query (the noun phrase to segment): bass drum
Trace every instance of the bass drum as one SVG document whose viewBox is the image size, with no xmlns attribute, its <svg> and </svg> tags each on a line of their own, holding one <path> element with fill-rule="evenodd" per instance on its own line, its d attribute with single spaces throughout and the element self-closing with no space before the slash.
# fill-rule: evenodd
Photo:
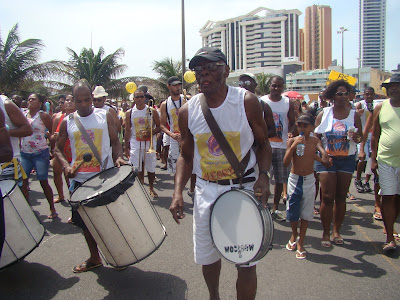
<svg viewBox="0 0 400 300">
<path fill-rule="evenodd" d="M 28 203 L 25 198 L 16 182 L 12 180 L 4 180 L 0 182 L 0 189 L 3 196 L 4 206 L 5 232 L 5 239 L 0 259 L 0 270 L 22 259 L 32 252 L 39 244 L 43 239 L 45 232 L 44 228 Z"/>
<path fill-rule="evenodd" d="M 165 239 L 166 231 L 146 191 L 139 181 L 135 181 L 136 173 L 134 173 L 131 166 L 126 165 L 119 168 L 113 168 L 103 171 L 89 179 L 76 189 L 71 196 L 70 204 L 79 208 L 77 210 L 96 242 L 107 262 L 114 267 L 124 267 L 139 262 L 157 250 Z"/>
<path fill-rule="evenodd" d="M 225 259 L 238 265 L 247 264 L 257 261 L 264 257 L 272 247 L 273 233 L 274 232 L 273 221 L 269 210 L 263 207 L 260 202 L 256 199 L 253 192 L 249 190 L 239 189 L 234 188 L 220 195 L 211 208 L 210 225 L 210 230 L 213 243 L 216 248 Z"/>
</svg>

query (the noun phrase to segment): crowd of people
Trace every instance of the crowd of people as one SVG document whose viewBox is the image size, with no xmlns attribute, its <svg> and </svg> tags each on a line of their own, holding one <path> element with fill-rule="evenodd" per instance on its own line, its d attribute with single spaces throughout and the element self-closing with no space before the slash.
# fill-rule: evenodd
<svg viewBox="0 0 400 300">
<path fill-rule="evenodd" d="M 147 172 L 149 195 L 154 198 L 158 197 L 155 181 L 157 160 L 174 178 L 174 188 L 170 210 L 178 225 L 185 216 L 183 194 L 187 181 L 191 181 L 188 193 L 195 204 L 193 213 L 195 262 L 202 265 L 204 278 L 210 293 L 210 299 L 218 299 L 221 255 L 214 247 L 209 231 L 210 210 L 218 196 L 233 187 L 243 186 L 251 190 L 264 207 L 269 207 L 275 221 L 290 221 L 292 230 L 286 246 L 287 250 L 296 252 L 295 258 L 306 259 L 307 253 L 304 244 L 308 223 L 319 213 L 322 225 L 321 246 L 328 248 L 345 243 L 340 231 L 346 212 L 346 198 L 355 199 L 348 191 L 356 170 L 355 187 L 359 193 L 373 192 L 368 182 L 374 174 L 375 211 L 372 218 L 383 221 L 386 240 L 383 246 L 384 251 L 394 250 L 399 236 L 394 230 L 394 224 L 400 211 L 400 74 L 394 74 L 385 85 L 389 98 L 376 104 L 374 88 L 366 87 L 363 100 L 354 104 L 355 88 L 343 80 L 334 81 L 326 87 L 312 105 L 282 95 L 285 83 L 281 76 L 273 76 L 268 84 L 270 93 L 259 98 L 254 94 L 258 83 L 252 73 L 244 73 L 239 78 L 239 88 L 226 85 L 229 69 L 225 54 L 213 46 L 200 49 L 190 61 L 189 68 L 195 72 L 200 93 L 192 97 L 182 92 L 182 81 L 176 76 L 169 78 L 167 84 L 170 96 L 156 106 L 146 87 L 139 87 L 133 94 L 133 106 L 122 100 L 120 109 L 107 100 L 108 93 L 102 86 L 90 87 L 87 82 L 81 80 L 75 84 L 70 94 L 60 96 L 55 108 L 40 94 L 31 94 L 25 103 L 17 94 L 10 99 L 2 95 L 0 99 L 0 130 L 7 133 L 13 152 L 13 164 L 9 164 L 2 171 L 0 179 L 15 179 L 19 184 L 25 197 L 29 202 L 29 177 L 35 172 L 49 205 L 51 220 L 58 217 L 55 204 L 65 200 L 62 177 L 66 176 L 70 192 L 92 176 L 115 165 L 131 164 L 138 173 L 138 178 L 143 184 Z M 68 221 L 82 228 L 91 256 L 72 270 L 78 274 L 103 265 L 96 242 L 77 212 L 72 209 L 72 216 Z M 257 286 L 256 262 L 238 267 L 237 291 L 238 299 L 255 298 Z M 244 169 L 239 175 L 228 156 L 219 146 L 203 112 L 203 105 L 207 105 L 212 115 Z M 54 182 L 58 195 L 55 199 L 48 181 L 50 160 L 54 171 Z M 86 129 L 94 146 L 82 139 L 80 126 Z M 270 183 L 274 185 L 273 200 L 269 205 Z M 10 152 L 4 152 L 1 157 L 4 162 L 9 161 Z M 84 154 L 93 153 L 96 159 L 84 160 Z M 281 200 L 285 203 L 286 215 L 279 209 Z M 320 209 L 316 209 L 315 200 L 320 194 Z M 362 182 L 363 171 L 366 175 Z"/>
</svg>

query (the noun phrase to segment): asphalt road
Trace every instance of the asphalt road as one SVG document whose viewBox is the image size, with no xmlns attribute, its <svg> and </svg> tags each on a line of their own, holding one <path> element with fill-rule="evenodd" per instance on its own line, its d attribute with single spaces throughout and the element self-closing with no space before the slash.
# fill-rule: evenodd
<svg viewBox="0 0 400 300">
<path fill-rule="evenodd" d="M 88 250 L 80 229 L 66 222 L 71 213 L 66 202 L 55 204 L 60 217 L 52 221 L 46 218 L 49 213 L 48 206 L 38 182 L 33 175 L 31 182 L 30 202 L 47 231 L 45 237 L 38 247 L 22 261 L 0 271 L 0 299 L 199 299 L 208 299 L 208 292 L 201 273 L 201 267 L 193 263 L 192 236 L 192 202 L 185 192 L 186 217 L 179 226 L 174 222 L 168 209 L 172 195 L 173 179 L 168 173 L 157 168 L 157 179 L 155 187 L 160 196 L 153 203 L 162 220 L 168 235 L 159 249 L 146 259 L 120 272 L 107 265 L 86 273 L 74 274 L 71 268 L 88 258 Z M 399 259 L 400 249 L 388 255 L 382 253 L 381 248 L 385 238 L 382 231 L 382 222 L 373 220 L 372 215 L 374 202 L 372 194 L 357 194 L 352 183 L 351 192 L 358 197 L 356 201 L 348 201 L 347 212 L 341 233 L 346 244 L 326 249 L 319 246 L 322 233 L 319 215 L 309 224 L 305 244 L 308 255 L 306 260 L 295 259 L 295 252 L 289 252 L 284 248 L 290 236 L 290 224 L 286 222 L 280 223 L 274 222 L 275 226 L 273 249 L 260 262 L 257 267 L 258 279 L 257 299 L 382 299 L 400 299 L 399 286 L 400 264 Z M 229 262 L 223 261 L 220 285 L 221 299 L 235 299 L 236 267 Z M 49 181 L 55 191 L 51 173 Z M 398 222 L 395 227 L 400 231 Z"/>
</svg>

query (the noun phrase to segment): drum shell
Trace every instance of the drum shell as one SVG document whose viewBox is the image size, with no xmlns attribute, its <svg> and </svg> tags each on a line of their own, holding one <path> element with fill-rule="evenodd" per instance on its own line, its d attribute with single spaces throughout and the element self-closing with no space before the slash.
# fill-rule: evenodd
<svg viewBox="0 0 400 300">
<path fill-rule="evenodd" d="M 113 190 L 106 192 L 110 194 L 118 194 L 118 197 L 112 201 L 99 200 L 103 205 L 97 205 L 95 198 L 90 201 L 82 200 L 77 210 L 85 224 L 95 240 L 105 259 L 109 264 L 115 267 L 121 267 L 130 265 L 138 262 L 150 255 L 159 248 L 165 238 L 166 234 L 165 229 L 145 190 L 139 181 L 131 181 L 135 177 L 128 176 L 127 180 L 121 184 L 116 185 Z M 74 193 L 79 194 L 79 187 Z M 96 197 L 102 197 L 101 192 Z M 76 198 L 73 194 L 71 199 Z"/>
<path fill-rule="evenodd" d="M 212 206 L 210 218 L 210 231 L 214 246 L 225 259 L 238 265 L 245 265 L 259 260 L 265 256 L 272 247 L 273 233 L 274 230 L 272 217 L 268 209 L 263 207 L 259 201 L 254 197 L 254 192 L 247 190 L 234 188 L 224 193 L 219 196 Z"/>
<path fill-rule="evenodd" d="M 32 252 L 40 243 L 44 236 L 45 232 L 44 228 L 28 203 L 25 198 L 16 182 L 12 180 L 4 180 L 0 182 L 0 187 L 3 195 L 4 207 L 5 229 L 5 240 L 0 260 L 0 270 L 22 259 Z"/>
</svg>

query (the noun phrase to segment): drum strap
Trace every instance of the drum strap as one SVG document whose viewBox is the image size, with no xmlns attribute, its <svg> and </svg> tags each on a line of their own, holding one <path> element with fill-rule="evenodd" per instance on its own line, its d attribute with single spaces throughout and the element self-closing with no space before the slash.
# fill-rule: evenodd
<svg viewBox="0 0 400 300">
<path fill-rule="evenodd" d="M 242 179 L 250 157 L 250 150 L 246 155 L 240 163 L 239 161 L 225 137 L 212 114 L 210 110 L 205 97 L 204 94 L 200 94 L 200 102 L 202 111 L 205 119 L 211 131 L 228 161 L 234 170 L 236 175 L 240 179 Z"/>
<path fill-rule="evenodd" d="M 23 179 L 27 179 L 27 176 L 22 166 L 18 160 L 17 158 L 13 158 L 10 162 L 5 163 L 1 165 L 1 168 L 2 170 L 9 166 L 11 164 L 15 165 L 14 166 L 14 176 L 15 180 L 18 180 L 19 176 L 18 171 L 18 165 L 20 168 L 21 174 Z"/>
<path fill-rule="evenodd" d="M 92 140 L 89 136 L 87 132 L 80 121 L 76 111 L 74 114 L 73 112 L 73 118 L 75 122 L 75 123 L 80 131 L 86 142 L 89 146 L 94 155 L 98 161 L 100 165 L 102 170 L 105 170 L 107 165 L 108 159 L 108 157 L 107 156 L 103 164 L 101 162 L 101 158 L 97 149 L 94 144 Z"/>
</svg>

